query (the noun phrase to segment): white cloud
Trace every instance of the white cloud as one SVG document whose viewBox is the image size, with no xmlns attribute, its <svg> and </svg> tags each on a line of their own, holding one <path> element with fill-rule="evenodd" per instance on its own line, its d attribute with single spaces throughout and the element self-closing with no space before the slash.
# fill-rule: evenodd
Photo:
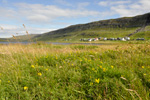
<svg viewBox="0 0 150 100">
<path fill-rule="evenodd" d="M 2 0 L 0 1 L 4 4 L 7 4 L 9 2 L 6 0 Z"/>
<path fill-rule="evenodd" d="M 88 2 L 80 2 L 82 3 L 78 3 L 78 9 L 83 9 L 91 4 Z"/>
<path fill-rule="evenodd" d="M 140 0 L 136 2 L 132 2 L 131 4 L 127 5 L 121 5 L 113 6 L 112 5 L 111 10 L 117 13 L 118 15 L 119 13 L 121 17 L 126 16 L 133 16 L 146 13 L 150 11 L 150 0 Z"/>
<path fill-rule="evenodd" d="M 129 16 L 133 16 L 141 14 L 148 13 L 150 10 L 150 0 L 139 0 L 135 1 L 133 0 L 129 0 L 125 1 L 121 0 L 118 1 L 118 0 L 113 1 L 109 0 L 105 0 L 107 1 L 102 1 L 97 4 L 100 6 L 104 6 L 110 9 L 106 12 L 113 12 L 115 16 L 115 14 L 117 14 L 121 16 L 119 17 L 124 17 L 124 16 L 128 17 Z"/>
<path fill-rule="evenodd" d="M 63 5 L 69 6 L 73 6 L 73 5 L 69 3 L 64 0 L 54 0 L 55 2 L 60 4 Z"/>
<path fill-rule="evenodd" d="M 66 9 L 68 8 L 63 9 L 57 6 L 51 5 L 33 4 L 21 3 L 17 3 L 13 5 L 15 6 L 13 7 L 6 7 L 4 8 L 0 7 L 0 13 L 1 11 L 0 17 L 0 21 L 2 21 L 4 20 L 11 23 L 11 24 L 16 23 L 20 25 L 21 24 L 31 24 L 32 26 L 35 25 L 39 25 L 43 27 L 42 25 L 48 25 L 53 26 L 55 27 L 57 23 L 60 23 L 62 22 L 60 21 L 55 22 L 55 20 L 58 20 L 70 18 L 79 18 L 91 16 L 96 16 L 100 14 L 98 11 L 92 11 L 85 9 L 78 9 L 80 8 L 72 9 Z M 5 36 L 7 37 L 12 35 L 13 34 L 18 33 L 22 35 L 23 34 L 25 34 L 25 30 L 24 29 L 17 26 L 1 25 L 0 26 L 1 26 L 5 29 L 4 30 L 0 30 L 0 37 L 4 37 Z M 39 31 L 38 28 L 31 28 L 27 31 L 29 31 L 29 33 L 34 33 L 38 34 L 42 32 L 47 32 L 52 30 L 50 29 L 42 29 L 41 27 Z M 83 3 L 79 5 L 82 6 L 88 6 L 88 3 Z M 68 26 L 68 24 L 64 25 L 62 26 Z M 61 26 L 60 24 L 58 25 Z"/>
<path fill-rule="evenodd" d="M 109 2 L 103 1 L 102 1 L 98 3 L 100 6 L 107 6 Z"/>
<path fill-rule="evenodd" d="M 0 13 L 0 18 L 6 18 L 13 19 L 14 17 L 18 17 L 16 15 L 16 11 L 12 10 L 13 9 L 4 8 L 0 7 L 0 11 L 1 15 Z"/>
<path fill-rule="evenodd" d="M 128 0 L 126 1 L 102 1 L 98 3 L 100 6 L 107 6 L 118 5 L 131 3 L 132 2 Z"/>
<path fill-rule="evenodd" d="M 100 13 L 96 11 L 92 11 L 84 9 L 63 9 L 53 5 L 47 5 L 47 6 L 40 4 L 31 4 L 21 3 L 17 3 L 19 4 L 15 4 L 18 9 L 17 12 L 18 14 L 19 12 L 20 16 L 25 18 L 31 22 L 36 23 L 34 22 L 41 23 L 47 23 L 51 22 L 51 21 L 61 17 L 62 18 L 74 18 L 79 17 L 94 16 L 99 14 Z M 83 5 L 85 6 L 89 4 L 87 3 L 85 4 Z"/>
<path fill-rule="evenodd" d="M 16 7 L 10 8 L 11 7 L 4 8 L 0 7 L 0 12 L 1 12 L 0 16 L 1 20 L 2 18 L 6 20 L 7 19 L 11 21 L 12 21 L 12 18 L 15 21 L 21 22 L 22 23 L 27 22 L 31 24 L 50 24 L 52 21 L 57 20 L 63 18 L 80 18 L 90 16 L 96 16 L 100 14 L 98 11 L 94 11 L 85 9 L 82 9 L 84 5 L 84 7 L 89 5 L 89 3 L 87 2 L 83 3 L 80 3 L 76 9 L 73 9 L 61 8 L 57 6 L 51 5 L 34 4 L 21 3 L 17 3 L 13 5 Z M 81 7 L 82 5 L 82 8 L 78 8 Z"/>
</svg>

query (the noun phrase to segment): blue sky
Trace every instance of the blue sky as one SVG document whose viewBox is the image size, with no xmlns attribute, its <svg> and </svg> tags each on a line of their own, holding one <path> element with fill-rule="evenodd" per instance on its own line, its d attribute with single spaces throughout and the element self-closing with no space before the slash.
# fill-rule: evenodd
<svg viewBox="0 0 150 100">
<path fill-rule="evenodd" d="M 128 17 L 146 13 L 150 12 L 150 0 L 0 0 L 0 38 L 10 37 L 13 35 L 17 35 L 16 32 L 20 35 L 25 35 L 26 30 L 28 30 L 30 35 L 31 34 L 39 34 L 50 31 L 76 24 L 80 24 L 107 19 L 117 18 L 122 17 Z M 26 28 L 23 27 L 23 24 L 25 24 Z"/>
</svg>

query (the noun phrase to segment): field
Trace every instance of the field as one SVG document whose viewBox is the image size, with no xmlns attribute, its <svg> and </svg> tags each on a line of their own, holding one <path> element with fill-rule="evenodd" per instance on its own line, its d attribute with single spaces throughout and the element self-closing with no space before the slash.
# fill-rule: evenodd
<svg viewBox="0 0 150 100">
<path fill-rule="evenodd" d="M 95 46 L 89 45 L 53 45 L 41 43 L 37 44 L 30 44 L 26 45 L 18 44 L 0 45 L 0 100 L 71 100 L 69 99 L 77 100 L 75 99 L 82 100 L 131 100 L 150 100 L 150 46 L 149 42 L 145 42 L 141 44 L 129 43 L 125 43 L 106 45 Z"/>
</svg>

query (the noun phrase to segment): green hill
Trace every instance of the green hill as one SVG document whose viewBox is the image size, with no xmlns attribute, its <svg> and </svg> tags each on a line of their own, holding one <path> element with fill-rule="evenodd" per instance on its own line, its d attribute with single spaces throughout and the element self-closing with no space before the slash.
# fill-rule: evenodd
<svg viewBox="0 0 150 100">
<path fill-rule="evenodd" d="M 104 37 L 115 37 L 113 38 L 121 37 L 130 36 L 131 39 L 138 38 L 143 38 L 150 39 L 150 13 L 147 13 L 147 14 L 135 16 L 136 17 L 126 17 L 115 19 L 103 20 L 89 23 L 85 24 L 82 24 L 74 25 L 61 29 L 56 30 L 54 31 L 48 32 L 44 34 L 36 35 L 32 37 L 31 36 L 32 40 L 37 41 L 59 41 L 68 40 L 77 41 L 82 38 L 87 38 Z"/>
<path fill-rule="evenodd" d="M 65 28 L 50 32 L 48 32 L 44 34 L 38 35 L 33 38 L 34 40 L 47 41 L 63 40 L 66 39 L 77 40 L 81 38 L 98 37 L 122 37 L 129 36 L 132 38 L 144 37 L 145 38 L 150 38 L 150 13 L 147 13 L 147 14 L 135 16 L 136 17 L 126 17 L 115 19 L 103 20 L 89 23 L 85 24 L 73 25 Z"/>
<path fill-rule="evenodd" d="M 4 38 L 0 38 L 0 42 L 6 41 L 8 40 Z"/>
<path fill-rule="evenodd" d="M 28 34 L 30 35 L 25 35 L 13 36 L 12 38 L 8 38 L 9 41 L 29 41 L 33 39 L 34 37 L 38 35 L 39 34 Z"/>
</svg>

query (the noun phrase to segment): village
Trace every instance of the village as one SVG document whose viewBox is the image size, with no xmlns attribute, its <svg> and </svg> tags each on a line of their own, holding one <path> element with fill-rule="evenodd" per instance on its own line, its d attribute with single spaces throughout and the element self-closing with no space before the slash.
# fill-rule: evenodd
<svg viewBox="0 0 150 100">
<path fill-rule="evenodd" d="M 131 40 L 130 37 L 125 37 L 111 38 L 104 37 L 100 37 L 98 38 L 81 38 L 80 41 L 90 41 L 88 42 L 95 41 L 101 41 L 99 40 L 106 41 L 108 40 L 113 41 L 130 41 Z M 144 41 L 146 39 L 142 38 L 137 38 L 135 39 L 131 39 L 134 40 L 140 40 Z"/>
</svg>

